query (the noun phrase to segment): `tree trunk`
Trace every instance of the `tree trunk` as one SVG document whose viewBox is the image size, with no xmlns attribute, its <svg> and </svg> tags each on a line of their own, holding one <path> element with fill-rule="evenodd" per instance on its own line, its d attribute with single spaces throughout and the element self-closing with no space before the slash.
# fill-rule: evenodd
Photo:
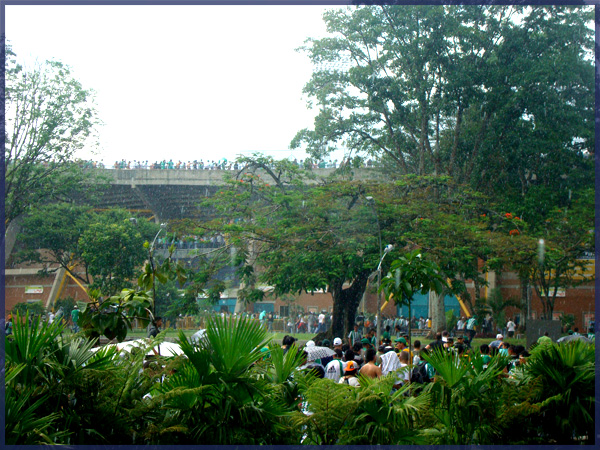
<svg viewBox="0 0 600 450">
<path fill-rule="evenodd" d="M 5 243 L 4 247 L 5 253 L 5 267 L 8 260 L 11 255 L 19 233 L 21 230 L 21 226 L 24 215 L 21 215 L 16 218 L 10 221 L 7 228 L 5 230 Z"/>
<path fill-rule="evenodd" d="M 525 310 L 521 307 L 521 312 L 525 311 L 524 317 L 523 318 L 520 325 L 526 330 L 527 322 L 529 319 L 530 292 L 529 285 L 529 280 L 525 278 L 520 277 L 521 291 L 521 305 L 525 305 Z"/>
<path fill-rule="evenodd" d="M 350 287 L 344 289 L 342 288 L 338 289 L 334 288 L 332 292 L 333 300 L 333 318 L 331 328 L 325 332 L 315 336 L 315 340 L 321 340 L 326 338 L 330 340 L 337 337 L 343 338 L 348 335 L 353 328 L 355 321 L 356 313 L 366 287 L 369 272 L 365 271 L 360 273 L 353 281 Z"/>
<path fill-rule="evenodd" d="M 443 331 L 446 327 L 445 314 L 445 310 L 444 301 L 445 293 L 443 292 L 439 295 L 432 291 L 430 291 L 429 296 L 429 304 L 430 316 L 432 320 L 432 325 L 429 336 L 432 340 L 434 338 L 436 333 Z"/>
</svg>

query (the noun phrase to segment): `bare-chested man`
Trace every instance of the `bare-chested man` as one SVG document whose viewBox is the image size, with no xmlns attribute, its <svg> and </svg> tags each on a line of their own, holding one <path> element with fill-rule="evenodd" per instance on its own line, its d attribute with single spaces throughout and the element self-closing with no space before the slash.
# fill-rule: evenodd
<svg viewBox="0 0 600 450">
<path fill-rule="evenodd" d="M 382 376 L 382 371 L 380 367 L 375 365 L 376 353 L 375 349 L 369 347 L 365 354 L 366 364 L 360 369 L 360 374 L 366 377 L 374 378 L 378 378 Z"/>
</svg>

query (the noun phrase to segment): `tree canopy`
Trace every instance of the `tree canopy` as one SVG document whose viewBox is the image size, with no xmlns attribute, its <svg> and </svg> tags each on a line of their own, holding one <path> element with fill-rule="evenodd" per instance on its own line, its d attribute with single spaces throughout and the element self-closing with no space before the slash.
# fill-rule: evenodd
<svg viewBox="0 0 600 450">
<path fill-rule="evenodd" d="M 316 67 L 304 90 L 310 105 L 320 108 L 313 129 L 300 130 L 292 142 L 292 147 L 305 146 L 310 155 L 319 158 L 340 146 L 350 154 L 370 155 L 380 160 L 391 178 L 398 174 L 447 174 L 483 192 L 512 204 L 514 211 L 522 217 L 526 213 L 537 219 L 565 201 L 568 189 L 593 185 L 591 153 L 594 147 L 594 89 L 592 8 L 574 7 L 455 6 L 368 6 L 328 11 L 323 15 L 330 36 L 320 39 L 308 39 L 303 49 Z"/>
<path fill-rule="evenodd" d="M 148 257 L 143 242 L 151 240 L 158 227 L 154 224 L 140 219 L 135 225 L 131 220 L 131 214 L 124 210 L 94 211 L 89 207 L 63 203 L 55 203 L 32 210 L 23 222 L 23 230 L 19 237 L 23 247 L 17 255 L 19 260 L 56 265 L 90 286 L 90 289 L 99 289 L 102 295 L 110 296 L 131 285 L 130 280 L 134 279 L 143 262 Z M 80 274 L 79 268 L 85 269 Z"/>
</svg>

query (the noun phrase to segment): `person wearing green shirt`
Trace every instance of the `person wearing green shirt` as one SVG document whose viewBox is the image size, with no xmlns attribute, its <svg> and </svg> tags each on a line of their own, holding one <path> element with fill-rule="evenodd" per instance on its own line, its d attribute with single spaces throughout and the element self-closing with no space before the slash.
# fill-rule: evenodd
<svg viewBox="0 0 600 450">
<path fill-rule="evenodd" d="M 546 331 L 543 336 L 540 336 L 537 341 L 538 344 L 541 345 L 547 345 L 552 344 L 552 340 L 549 336 L 549 333 Z"/>
<path fill-rule="evenodd" d="M 468 319 L 468 320 L 466 324 L 466 331 L 469 337 L 469 343 L 472 341 L 476 333 L 477 319 L 475 315 Z"/>
<path fill-rule="evenodd" d="M 482 344 L 480 347 L 480 351 L 484 365 L 484 368 L 488 365 L 491 360 L 491 356 L 489 355 L 490 351 L 490 348 L 488 344 Z"/>
<path fill-rule="evenodd" d="M 79 331 L 78 323 L 78 319 L 80 311 L 79 310 L 77 305 L 75 305 L 73 310 L 71 312 L 71 317 L 73 325 L 73 332 L 76 333 Z"/>
<path fill-rule="evenodd" d="M 361 344 L 360 343 L 362 337 L 359 331 L 358 330 L 358 324 L 354 324 L 354 330 L 349 333 L 348 338 L 350 346 L 352 346 L 357 343 Z"/>
</svg>

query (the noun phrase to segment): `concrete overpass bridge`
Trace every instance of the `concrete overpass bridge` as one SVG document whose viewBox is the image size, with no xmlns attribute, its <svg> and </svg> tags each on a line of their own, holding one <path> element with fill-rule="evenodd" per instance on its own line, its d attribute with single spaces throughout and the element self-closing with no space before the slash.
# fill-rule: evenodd
<svg viewBox="0 0 600 450">
<path fill-rule="evenodd" d="M 226 173 L 234 175 L 236 171 L 216 170 L 174 170 L 164 169 L 158 170 L 136 169 L 97 169 L 104 175 L 112 178 L 109 188 L 102 194 L 95 206 L 99 208 L 119 207 L 154 217 L 157 222 L 186 218 L 199 218 L 205 215 L 198 205 L 202 200 L 215 194 L 225 183 L 223 178 Z M 377 179 L 381 177 L 380 172 L 375 169 L 353 169 L 352 179 Z M 317 169 L 311 170 L 316 178 L 306 182 L 313 184 L 332 176 L 337 169 Z"/>
</svg>

